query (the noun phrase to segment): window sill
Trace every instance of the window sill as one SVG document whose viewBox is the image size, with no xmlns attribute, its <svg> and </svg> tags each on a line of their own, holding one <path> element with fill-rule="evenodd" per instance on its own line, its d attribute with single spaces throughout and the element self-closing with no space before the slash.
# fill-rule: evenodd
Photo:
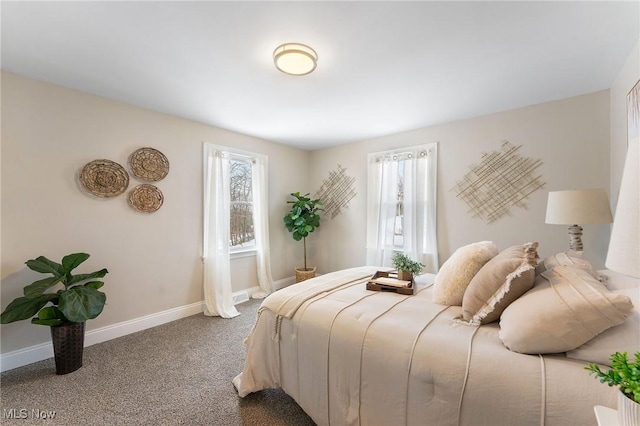
<svg viewBox="0 0 640 426">
<path fill-rule="evenodd" d="M 230 252 L 230 259 L 234 259 L 248 257 L 256 256 L 256 250 L 257 249 L 253 248 L 252 249 Z"/>
</svg>

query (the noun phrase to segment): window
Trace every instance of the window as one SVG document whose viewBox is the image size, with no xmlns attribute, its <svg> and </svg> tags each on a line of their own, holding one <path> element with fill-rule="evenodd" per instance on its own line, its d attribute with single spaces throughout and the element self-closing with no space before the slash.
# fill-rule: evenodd
<svg viewBox="0 0 640 426">
<path fill-rule="evenodd" d="M 233 305 L 231 278 L 231 259 L 248 255 L 255 257 L 257 278 L 260 289 L 251 297 L 264 297 L 273 290 L 273 281 L 270 267 L 268 201 L 268 159 L 266 155 L 246 152 L 206 143 L 203 146 L 204 161 L 203 204 L 203 251 L 204 275 L 203 279 L 205 306 L 205 315 L 218 315 L 229 319 L 240 314 Z"/>
<path fill-rule="evenodd" d="M 404 179 L 404 165 L 405 160 L 398 161 L 397 176 L 397 191 L 395 199 L 396 209 L 394 220 L 393 246 L 402 249 L 404 240 L 403 235 L 404 230 L 403 221 L 404 217 L 403 212 L 403 205 L 404 193 L 403 189 Z"/>
<path fill-rule="evenodd" d="M 436 232 L 436 188 L 437 144 L 428 144 L 391 151 L 371 153 L 368 158 L 367 209 L 367 265 L 390 266 L 392 253 L 401 251 L 413 259 L 425 264 L 428 272 L 436 272 L 438 267 Z"/>
<path fill-rule="evenodd" d="M 230 205 L 230 236 L 229 245 L 232 252 L 244 251 L 255 248 L 255 234 L 253 220 L 252 166 L 251 161 L 247 159 L 237 158 L 232 157 L 229 162 L 229 183 Z"/>
</svg>

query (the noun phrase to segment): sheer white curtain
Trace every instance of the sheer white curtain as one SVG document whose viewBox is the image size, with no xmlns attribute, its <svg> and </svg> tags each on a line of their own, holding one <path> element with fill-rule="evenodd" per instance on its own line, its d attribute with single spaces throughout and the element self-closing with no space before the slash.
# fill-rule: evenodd
<svg viewBox="0 0 640 426">
<path fill-rule="evenodd" d="M 437 197 L 437 143 L 369 154 L 368 163 L 367 238 L 367 265 L 390 266 L 392 254 L 396 251 L 402 251 L 410 257 L 426 265 L 425 271 L 434 273 L 438 271 L 437 237 L 436 227 Z M 394 230 L 398 225 L 398 176 L 402 167 L 402 243 L 398 244 L 394 239 Z"/>
<path fill-rule="evenodd" d="M 230 318 L 240 315 L 233 303 L 232 291 L 230 277 L 230 258 L 229 254 L 230 224 L 229 166 L 228 155 L 217 147 L 206 143 L 204 149 L 205 170 L 204 177 L 204 242 L 203 246 L 205 315 L 212 316 L 220 316 L 224 318 Z"/>
<path fill-rule="evenodd" d="M 240 315 L 233 303 L 233 295 L 231 283 L 231 264 L 229 243 L 230 239 L 230 185 L 229 162 L 235 155 L 251 160 L 251 170 L 253 223 L 256 243 L 255 250 L 257 266 L 257 277 L 260 288 L 252 297 L 257 298 L 264 297 L 273 291 L 273 282 L 270 263 L 268 203 L 268 160 L 266 156 L 250 153 L 205 143 L 204 148 L 204 230 L 203 243 L 205 315 L 230 318 Z"/>
<path fill-rule="evenodd" d="M 387 161 L 370 153 L 369 158 L 367 191 L 368 189 L 367 208 L 367 265 L 389 266 L 391 257 L 395 249 L 393 242 L 397 201 L 397 183 L 398 161 Z"/>
<path fill-rule="evenodd" d="M 252 165 L 252 182 L 253 204 L 253 212 L 254 216 L 253 220 L 256 243 L 256 250 L 257 272 L 260 291 L 253 294 L 252 298 L 262 298 L 269 294 L 273 291 L 273 281 L 271 269 L 269 234 L 268 201 L 268 177 L 267 158 L 264 156 L 255 156 Z"/>
</svg>

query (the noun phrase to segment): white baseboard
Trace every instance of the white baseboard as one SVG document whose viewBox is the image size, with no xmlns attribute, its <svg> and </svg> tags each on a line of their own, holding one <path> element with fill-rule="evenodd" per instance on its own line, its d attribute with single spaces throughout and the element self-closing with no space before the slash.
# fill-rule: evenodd
<svg viewBox="0 0 640 426">
<path fill-rule="evenodd" d="M 49 342 L 6 353 L 0 356 L 0 372 L 6 371 L 26 365 L 53 357 L 53 348 L 51 343 Z"/>
<path fill-rule="evenodd" d="M 295 276 L 291 276 L 280 280 L 274 281 L 274 291 L 281 289 L 295 283 Z"/>
<path fill-rule="evenodd" d="M 92 330 L 86 332 L 84 344 L 86 347 L 140 331 L 203 312 L 204 308 L 204 302 L 198 302 L 171 309 Z M 6 371 L 53 357 L 53 350 L 52 343 L 48 342 L 6 353 L 0 355 L 0 372 Z M 254 288 L 233 293 L 234 304 L 238 304 L 249 300 L 249 294 Z"/>
</svg>

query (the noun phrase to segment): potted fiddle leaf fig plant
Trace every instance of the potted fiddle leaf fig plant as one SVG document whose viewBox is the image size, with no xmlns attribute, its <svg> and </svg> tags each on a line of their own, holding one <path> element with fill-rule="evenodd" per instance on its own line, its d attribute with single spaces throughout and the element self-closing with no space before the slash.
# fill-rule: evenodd
<svg viewBox="0 0 640 426">
<path fill-rule="evenodd" d="M 28 268 L 34 271 L 52 275 L 46 278 L 38 280 L 24 287 L 24 295 L 12 301 L 0 315 L 0 323 L 5 324 L 30 318 L 32 324 L 50 326 L 57 374 L 66 374 L 76 370 L 82 366 L 82 358 L 86 320 L 95 318 L 102 312 L 106 302 L 106 294 L 98 290 L 105 284 L 94 279 L 104 277 L 108 272 L 106 268 L 90 273 L 73 275 L 72 271 L 89 258 L 89 253 L 74 253 L 63 257 L 61 263 L 54 262 L 43 256 L 25 262 Z"/>
<path fill-rule="evenodd" d="M 303 240 L 304 260 L 304 268 L 296 268 L 296 282 L 300 282 L 315 276 L 316 267 L 308 268 L 307 263 L 306 237 L 315 231 L 320 225 L 320 217 L 319 212 L 324 210 L 320 207 L 322 203 L 320 199 L 314 199 L 308 198 L 309 194 L 302 195 L 298 192 L 289 194 L 296 200 L 286 202 L 292 206 L 290 210 L 283 218 L 287 230 L 292 233 L 294 240 L 298 241 Z"/>
<path fill-rule="evenodd" d="M 398 279 L 402 280 L 411 281 L 413 280 L 414 275 L 420 275 L 425 267 L 425 265 L 413 260 L 403 253 L 397 251 L 392 257 L 392 263 L 394 267 L 398 270 Z"/>
<path fill-rule="evenodd" d="M 611 363 L 611 368 L 603 372 L 598 364 L 589 364 L 585 369 L 595 376 L 601 383 L 605 383 L 609 386 L 615 386 L 619 388 L 618 397 L 618 411 L 617 409 L 618 422 L 620 426 L 640 426 L 640 352 L 634 353 L 634 360 L 629 360 L 626 352 L 616 352 L 610 357 Z"/>
</svg>

